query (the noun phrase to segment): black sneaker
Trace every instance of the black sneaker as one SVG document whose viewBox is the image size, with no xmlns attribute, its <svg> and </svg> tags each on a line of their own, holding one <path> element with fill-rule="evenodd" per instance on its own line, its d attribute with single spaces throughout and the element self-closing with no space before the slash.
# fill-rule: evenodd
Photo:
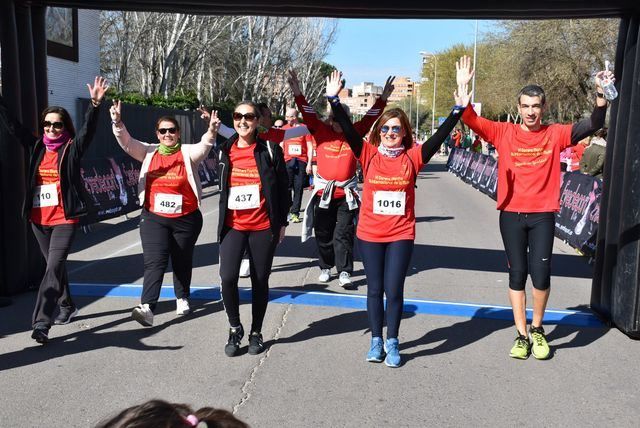
<svg viewBox="0 0 640 428">
<path fill-rule="evenodd" d="M 49 329 L 43 326 L 38 326 L 34 328 L 34 329 L 31 336 L 37 343 L 43 344 L 47 343 L 49 339 L 48 337 L 48 333 Z"/>
<path fill-rule="evenodd" d="M 240 327 L 234 328 L 229 328 L 229 337 L 228 341 L 225 346 L 225 354 L 229 357 L 237 356 L 240 348 L 240 342 L 244 335 L 244 331 L 242 325 L 238 326 Z"/>
<path fill-rule="evenodd" d="M 249 342 L 248 353 L 252 355 L 256 355 L 263 352 L 265 348 L 262 337 L 261 333 L 257 332 L 251 332 L 249 336 Z"/>
<path fill-rule="evenodd" d="M 60 306 L 59 315 L 55 318 L 54 323 L 56 325 L 64 325 L 70 323 L 74 317 L 78 314 L 78 309 L 73 306 Z"/>
</svg>

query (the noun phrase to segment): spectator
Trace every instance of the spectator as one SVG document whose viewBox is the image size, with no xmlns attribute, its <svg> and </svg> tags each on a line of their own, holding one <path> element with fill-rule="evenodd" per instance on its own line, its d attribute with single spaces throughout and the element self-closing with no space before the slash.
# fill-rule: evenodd
<svg viewBox="0 0 640 428">
<path fill-rule="evenodd" d="M 480 139 L 479 135 L 476 134 L 471 147 L 471 151 L 478 153 L 482 153 L 482 143 Z"/>
<path fill-rule="evenodd" d="M 603 128 L 595 132 L 594 136 L 591 140 L 591 145 L 584 150 L 584 153 L 580 162 L 580 172 L 602 179 L 606 150 L 606 144 L 607 128 Z"/>
</svg>

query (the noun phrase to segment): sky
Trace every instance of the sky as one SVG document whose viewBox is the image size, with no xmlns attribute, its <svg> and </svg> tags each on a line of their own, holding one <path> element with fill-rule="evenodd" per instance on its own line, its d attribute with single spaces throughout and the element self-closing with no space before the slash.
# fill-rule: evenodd
<svg viewBox="0 0 640 428">
<path fill-rule="evenodd" d="M 382 87 L 388 75 L 407 76 L 417 80 L 421 65 L 420 51 L 436 53 L 456 44 L 461 43 L 472 45 L 474 41 L 475 20 L 418 20 L 386 19 L 339 19 L 338 24 L 338 32 L 336 40 L 325 61 L 335 66 L 342 71 L 347 82 L 346 86 L 350 88 L 364 81 L 372 82 Z M 489 27 L 492 21 L 479 21 L 478 36 Z"/>
</svg>

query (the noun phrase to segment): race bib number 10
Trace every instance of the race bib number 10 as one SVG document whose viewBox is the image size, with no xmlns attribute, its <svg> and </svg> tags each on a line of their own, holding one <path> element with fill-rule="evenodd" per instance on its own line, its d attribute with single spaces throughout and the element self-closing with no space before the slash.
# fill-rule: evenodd
<svg viewBox="0 0 640 428">
<path fill-rule="evenodd" d="M 373 210 L 374 214 L 385 215 L 405 215 L 406 193 L 402 191 L 374 191 Z"/>
<path fill-rule="evenodd" d="M 36 186 L 33 198 L 32 208 L 38 208 L 49 207 L 58 205 L 58 197 L 56 183 L 51 184 Z"/>
<path fill-rule="evenodd" d="M 260 204 L 259 185 L 253 185 L 235 186 L 229 188 L 228 205 L 227 203 L 228 209 L 237 210 L 254 209 L 259 208 Z"/>
<path fill-rule="evenodd" d="M 182 195 L 174 194 L 156 193 L 154 201 L 154 212 L 158 213 L 167 214 L 182 214 L 182 202 L 183 198 Z"/>
</svg>

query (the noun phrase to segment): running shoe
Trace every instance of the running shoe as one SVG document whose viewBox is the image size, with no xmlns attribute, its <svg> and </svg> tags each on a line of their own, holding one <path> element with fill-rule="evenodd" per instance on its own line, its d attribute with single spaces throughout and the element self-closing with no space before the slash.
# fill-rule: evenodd
<svg viewBox="0 0 640 428">
<path fill-rule="evenodd" d="M 250 263 L 249 259 L 242 259 L 241 265 L 240 266 L 239 277 L 244 278 L 246 278 L 250 276 Z"/>
<path fill-rule="evenodd" d="M 251 332 L 249 336 L 249 340 L 248 353 L 252 355 L 256 355 L 261 353 L 264 351 L 265 347 L 263 342 L 263 338 L 260 332 Z"/>
<path fill-rule="evenodd" d="M 339 275 L 339 284 L 344 288 L 348 287 L 352 285 L 352 282 L 350 278 L 350 274 L 347 272 L 341 272 Z"/>
<path fill-rule="evenodd" d="M 65 325 L 71 322 L 71 321 L 78 313 L 78 309 L 73 306 L 60 306 L 59 313 L 57 317 L 55 318 L 54 323 L 56 325 Z"/>
<path fill-rule="evenodd" d="M 388 338 L 384 345 L 384 350 L 387 354 L 384 361 L 386 366 L 396 368 L 400 366 L 401 358 L 399 352 L 398 345 L 399 347 L 399 342 L 397 338 Z"/>
<path fill-rule="evenodd" d="M 318 281 L 324 283 L 329 282 L 330 278 L 330 269 L 321 269 L 320 276 L 319 274 Z"/>
<path fill-rule="evenodd" d="M 532 343 L 531 352 L 536 359 L 543 360 L 548 358 L 550 354 L 550 349 L 542 326 L 538 327 L 534 327 L 532 324 L 529 331 L 529 336 Z"/>
<path fill-rule="evenodd" d="M 302 222 L 302 221 L 298 214 L 290 214 L 290 221 L 293 223 L 298 223 Z"/>
<path fill-rule="evenodd" d="M 518 359 L 522 359 L 524 360 L 528 358 L 530 353 L 531 348 L 531 344 L 529 340 L 526 336 L 518 334 L 511 349 L 510 353 L 510 357 Z"/>
<path fill-rule="evenodd" d="M 369 350 L 367 354 L 366 361 L 379 363 L 384 361 L 386 355 L 384 350 L 383 341 L 382 337 L 372 337 L 371 341 L 371 345 Z"/>
<path fill-rule="evenodd" d="M 225 346 L 225 354 L 229 357 L 233 357 L 237 355 L 239 351 L 241 341 L 244 335 L 244 330 L 241 324 L 237 327 L 231 327 L 229 330 L 229 336 L 228 341 Z"/>
<path fill-rule="evenodd" d="M 131 315 L 133 319 L 139 323 L 144 326 L 153 326 L 153 318 L 154 316 L 152 311 L 150 308 L 149 304 L 140 304 L 133 309 Z"/>
<path fill-rule="evenodd" d="M 36 326 L 33 331 L 31 337 L 38 343 L 43 344 L 47 343 L 49 339 L 48 337 L 48 333 L 49 329 L 47 327 L 43 326 Z"/>
<path fill-rule="evenodd" d="M 190 306 L 189 302 L 187 298 L 180 298 L 176 300 L 176 314 L 179 315 L 185 315 L 191 312 Z"/>
</svg>

